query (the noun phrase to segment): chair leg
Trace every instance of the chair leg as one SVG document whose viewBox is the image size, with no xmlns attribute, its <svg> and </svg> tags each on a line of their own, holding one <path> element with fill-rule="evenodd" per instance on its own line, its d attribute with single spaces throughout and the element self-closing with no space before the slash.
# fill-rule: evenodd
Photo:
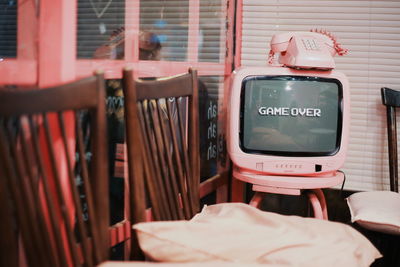
<svg viewBox="0 0 400 267">
<path fill-rule="evenodd" d="M 259 192 L 255 192 L 255 193 L 250 202 L 249 205 L 254 207 L 258 208 L 261 203 L 261 202 L 263 198 L 263 193 Z"/>
<path fill-rule="evenodd" d="M 328 220 L 328 213 L 326 201 L 323 191 L 320 189 L 312 189 L 312 190 L 316 195 L 320 203 L 322 210 L 324 219 L 327 220 Z"/>
<path fill-rule="evenodd" d="M 320 189 L 316 189 L 318 190 L 307 191 L 307 195 L 310 202 L 313 208 L 315 218 L 324 220 L 328 220 L 328 217 L 326 207 L 325 199 L 322 193 L 322 195 L 321 196 L 322 191 L 317 191 Z"/>
<path fill-rule="evenodd" d="M 231 201 L 234 202 L 239 202 L 243 203 L 245 202 L 244 198 L 245 188 L 245 183 L 233 177 L 231 183 Z"/>
<path fill-rule="evenodd" d="M 225 184 L 216 189 L 216 203 L 224 203 L 228 202 L 228 184 Z"/>
</svg>

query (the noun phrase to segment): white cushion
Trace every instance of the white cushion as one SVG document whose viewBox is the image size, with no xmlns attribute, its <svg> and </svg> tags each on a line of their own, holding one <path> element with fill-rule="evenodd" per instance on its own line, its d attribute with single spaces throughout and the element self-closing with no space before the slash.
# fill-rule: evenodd
<svg viewBox="0 0 400 267">
<path fill-rule="evenodd" d="M 352 222 L 355 222 L 367 229 L 391 234 L 400 235 L 400 194 L 395 192 L 387 191 L 373 191 L 369 192 L 361 192 L 353 194 L 346 199 L 350 210 Z"/>
<path fill-rule="evenodd" d="M 153 266 L 162 267 L 202 267 L 206 266 L 211 267 L 209 266 L 216 267 L 244 267 L 244 265 L 239 263 L 225 262 L 216 261 L 208 262 L 200 262 L 178 263 L 166 263 L 144 262 L 131 262 L 127 261 L 125 262 L 111 261 L 107 261 L 97 266 L 100 267 L 155 267 Z M 262 267 L 266 265 L 260 264 L 246 264 L 245 267 Z M 279 267 L 280 265 L 273 266 L 269 265 L 267 267 Z"/>
<path fill-rule="evenodd" d="M 304 218 L 296 216 L 285 216 L 269 212 L 264 212 L 251 206 L 239 203 L 225 203 L 206 207 L 190 221 L 149 222 L 134 225 L 134 229 L 137 231 L 139 243 L 146 256 L 153 260 L 163 262 L 189 262 L 222 261 L 241 263 L 258 263 L 283 266 L 368 266 L 377 258 L 381 256 L 377 250 L 365 237 L 348 225 L 311 218 Z"/>
</svg>

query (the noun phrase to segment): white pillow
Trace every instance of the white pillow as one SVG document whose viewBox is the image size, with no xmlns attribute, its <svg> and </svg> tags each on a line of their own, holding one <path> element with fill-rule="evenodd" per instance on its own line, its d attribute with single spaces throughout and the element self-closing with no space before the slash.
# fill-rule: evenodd
<svg viewBox="0 0 400 267">
<path fill-rule="evenodd" d="M 166 263 L 144 262 L 131 262 L 127 261 L 123 262 L 119 261 L 108 261 L 100 264 L 98 267 L 152 267 L 156 266 L 161 267 L 202 267 L 206 266 L 211 267 L 209 266 L 216 267 L 244 267 L 243 264 L 238 263 L 226 262 L 201 262 L 179 263 Z M 260 264 L 246 264 L 245 267 L 262 267 L 266 265 Z M 268 267 L 280 267 L 278 266 L 272 266 L 268 265 Z"/>
<path fill-rule="evenodd" d="M 364 228 L 372 230 L 391 234 L 400 235 L 400 194 L 395 192 L 387 191 L 373 191 L 369 192 L 361 192 L 353 194 L 346 199 L 350 210 L 352 222 L 356 222 Z"/>
<path fill-rule="evenodd" d="M 241 263 L 258 263 L 285 266 L 368 266 L 377 258 L 381 257 L 379 251 L 363 236 L 348 225 L 311 218 L 304 218 L 296 216 L 285 216 L 269 212 L 265 212 L 245 204 L 237 203 L 224 203 L 206 207 L 190 221 L 151 222 L 137 224 L 133 226 L 137 233 L 140 246 L 146 256 L 153 260 L 163 262 L 177 262 L 222 261 Z"/>
</svg>

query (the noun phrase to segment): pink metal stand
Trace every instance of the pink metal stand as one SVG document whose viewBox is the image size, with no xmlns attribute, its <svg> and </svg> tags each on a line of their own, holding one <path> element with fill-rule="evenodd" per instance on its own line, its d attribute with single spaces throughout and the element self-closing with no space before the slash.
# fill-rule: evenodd
<svg viewBox="0 0 400 267">
<path fill-rule="evenodd" d="M 277 176 L 257 174 L 244 171 L 234 165 L 233 170 L 233 177 L 240 181 L 252 184 L 252 190 L 256 192 L 250 202 L 250 205 L 258 207 L 262 200 L 264 193 L 270 193 L 290 195 L 300 195 L 305 192 L 313 208 L 315 218 L 328 220 L 328 216 L 326 202 L 324 195 L 321 189 L 335 186 L 342 183 L 344 179 L 343 173 L 337 172 L 327 175 L 304 177 L 306 176 Z M 232 201 L 244 201 L 240 194 L 243 194 L 243 189 L 240 189 L 241 184 L 233 180 L 232 187 L 234 195 Z"/>
</svg>

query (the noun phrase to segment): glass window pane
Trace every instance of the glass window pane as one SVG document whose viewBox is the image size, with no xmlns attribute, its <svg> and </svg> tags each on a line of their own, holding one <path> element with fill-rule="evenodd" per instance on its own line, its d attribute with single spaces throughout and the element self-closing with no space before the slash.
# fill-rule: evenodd
<svg viewBox="0 0 400 267">
<path fill-rule="evenodd" d="M 224 80 L 222 76 L 199 76 L 199 117 L 200 123 L 198 124 L 206 127 L 200 127 L 200 134 L 201 176 L 201 182 L 211 177 L 216 174 L 218 170 L 218 166 L 224 166 L 226 158 L 226 152 L 223 143 L 223 138 L 224 134 L 222 124 L 223 117 L 220 111 L 221 107 L 220 104 L 223 100 L 223 82 Z"/>
<path fill-rule="evenodd" d="M 0 0 L 0 60 L 3 58 L 15 58 L 17 55 L 17 0 Z"/>
<path fill-rule="evenodd" d="M 140 3 L 140 35 L 139 40 L 140 54 L 139 58 L 142 60 L 156 60 L 179 61 L 186 61 L 187 57 L 188 37 L 189 0 L 176 0 L 172 1 L 160 0 L 142 0 Z"/>
<path fill-rule="evenodd" d="M 108 79 L 106 82 L 106 98 L 107 116 L 108 152 L 110 184 L 110 223 L 112 225 L 123 220 L 124 216 L 124 164 L 126 164 L 124 152 L 125 131 L 124 112 L 124 102 L 122 88 L 122 81 L 119 79 Z"/>
<path fill-rule="evenodd" d="M 226 33 L 225 29 L 226 21 L 226 1 L 222 0 L 200 0 L 200 27 L 199 56 L 199 62 L 224 62 L 226 44 L 225 43 L 226 37 L 225 39 Z"/>
<path fill-rule="evenodd" d="M 125 14 L 125 0 L 78 0 L 77 43 L 77 58 L 84 58 L 111 59 L 124 59 L 124 36 Z"/>
</svg>

